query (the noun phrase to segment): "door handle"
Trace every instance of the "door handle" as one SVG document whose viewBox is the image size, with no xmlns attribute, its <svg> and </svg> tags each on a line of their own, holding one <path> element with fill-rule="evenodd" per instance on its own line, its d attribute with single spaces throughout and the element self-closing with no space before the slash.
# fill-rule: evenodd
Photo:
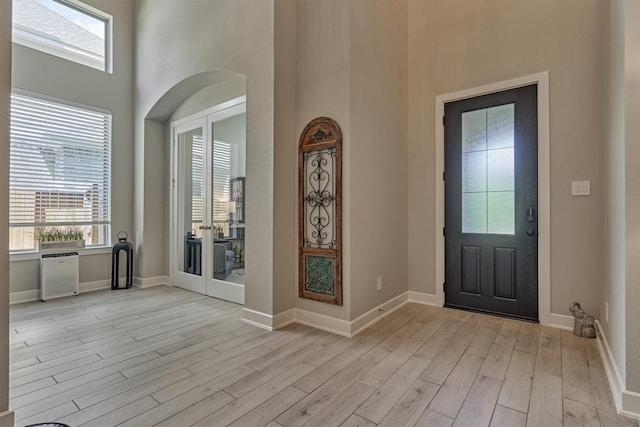
<svg viewBox="0 0 640 427">
<path fill-rule="evenodd" d="M 536 213 L 535 208 L 528 208 L 527 211 L 527 222 L 531 223 L 535 222 L 536 218 Z"/>
<path fill-rule="evenodd" d="M 535 235 L 536 234 L 534 230 L 532 229 L 528 229 L 527 232 L 527 236 L 531 237 Z"/>
<path fill-rule="evenodd" d="M 200 225 L 198 228 L 201 230 L 209 230 L 213 227 L 205 225 Z"/>
</svg>

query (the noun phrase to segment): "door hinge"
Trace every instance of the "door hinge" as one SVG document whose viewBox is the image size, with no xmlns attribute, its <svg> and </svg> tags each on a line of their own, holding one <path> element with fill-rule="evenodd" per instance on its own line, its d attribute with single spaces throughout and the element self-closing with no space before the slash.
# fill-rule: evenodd
<svg viewBox="0 0 640 427">
<path fill-rule="evenodd" d="M 445 181 L 445 171 L 443 171 L 442 174 L 442 180 Z"/>
<path fill-rule="evenodd" d="M 442 125 L 445 126 L 445 116 L 443 116 L 442 119 Z"/>
<path fill-rule="evenodd" d="M 442 290 L 445 291 L 445 288 L 446 284 L 444 281 L 442 285 Z"/>
<path fill-rule="evenodd" d="M 442 228 L 443 236 L 446 236 L 445 229 L 445 227 Z"/>
</svg>

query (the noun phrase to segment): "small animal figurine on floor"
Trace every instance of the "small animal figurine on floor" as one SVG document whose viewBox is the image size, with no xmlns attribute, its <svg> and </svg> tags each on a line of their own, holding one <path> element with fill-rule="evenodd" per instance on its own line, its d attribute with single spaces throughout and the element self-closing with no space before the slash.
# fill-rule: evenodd
<svg viewBox="0 0 640 427">
<path fill-rule="evenodd" d="M 570 306 L 570 311 L 573 315 L 575 319 L 573 331 L 574 335 L 581 337 L 588 338 L 596 338 L 595 322 L 594 317 L 590 315 L 586 315 L 581 306 L 578 302 L 573 302 Z"/>
</svg>

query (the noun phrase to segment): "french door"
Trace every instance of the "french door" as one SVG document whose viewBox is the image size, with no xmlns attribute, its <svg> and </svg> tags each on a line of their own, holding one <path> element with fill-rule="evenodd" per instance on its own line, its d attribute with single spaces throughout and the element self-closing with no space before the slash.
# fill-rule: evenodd
<svg viewBox="0 0 640 427">
<path fill-rule="evenodd" d="M 172 176 L 172 281 L 174 285 L 192 291 L 244 305 L 244 258 L 245 254 L 244 237 L 244 200 L 246 137 L 245 104 L 240 104 L 173 125 Z"/>
<path fill-rule="evenodd" d="M 533 320 L 538 320 L 538 201 L 537 172 L 538 168 L 537 133 L 537 85 L 532 85 L 445 104 L 445 306 L 468 309 Z"/>
</svg>

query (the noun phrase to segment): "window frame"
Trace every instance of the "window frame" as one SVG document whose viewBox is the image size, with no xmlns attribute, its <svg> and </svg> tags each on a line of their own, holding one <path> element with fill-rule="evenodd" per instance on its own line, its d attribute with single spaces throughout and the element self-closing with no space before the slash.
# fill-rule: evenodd
<svg viewBox="0 0 640 427">
<path fill-rule="evenodd" d="M 111 110 L 46 95 L 16 88 L 12 88 L 11 94 L 9 132 L 10 134 L 8 152 L 11 159 L 11 153 L 12 139 L 11 137 L 13 117 L 12 99 L 14 95 L 29 98 L 36 100 L 84 110 L 105 115 L 109 117 L 109 130 L 108 146 L 108 173 L 106 217 L 108 219 L 96 222 L 95 225 L 104 225 L 106 229 L 102 231 L 103 235 L 103 242 L 95 245 L 87 245 L 85 250 L 91 251 L 93 254 L 97 250 L 101 251 L 107 248 L 110 250 L 112 242 L 112 201 L 113 179 L 113 113 Z M 9 248 L 10 260 L 34 259 L 34 255 L 39 256 L 40 253 L 37 248 L 29 249 L 11 249 L 11 242 L 9 242 Z M 12 201 L 10 198 L 8 208 L 11 212 L 11 205 Z M 64 224 L 51 224 L 51 226 L 64 226 Z M 11 182 L 11 168 L 9 168 L 9 179 Z M 9 229 L 13 228 L 11 222 L 9 222 Z M 38 226 L 34 222 L 34 227 Z"/>
<path fill-rule="evenodd" d="M 112 49 L 113 31 L 113 17 L 110 15 L 96 8 L 77 0 L 51 0 L 60 5 L 81 13 L 93 18 L 104 22 L 105 31 L 104 50 L 104 66 L 96 64 L 97 61 L 88 58 L 81 54 L 66 50 L 62 47 L 56 47 L 52 42 L 38 36 L 27 31 L 16 27 L 14 21 L 12 25 L 12 41 L 23 46 L 95 69 L 108 73 L 113 73 L 113 53 Z M 14 1 L 14 8 L 16 4 Z"/>
</svg>

